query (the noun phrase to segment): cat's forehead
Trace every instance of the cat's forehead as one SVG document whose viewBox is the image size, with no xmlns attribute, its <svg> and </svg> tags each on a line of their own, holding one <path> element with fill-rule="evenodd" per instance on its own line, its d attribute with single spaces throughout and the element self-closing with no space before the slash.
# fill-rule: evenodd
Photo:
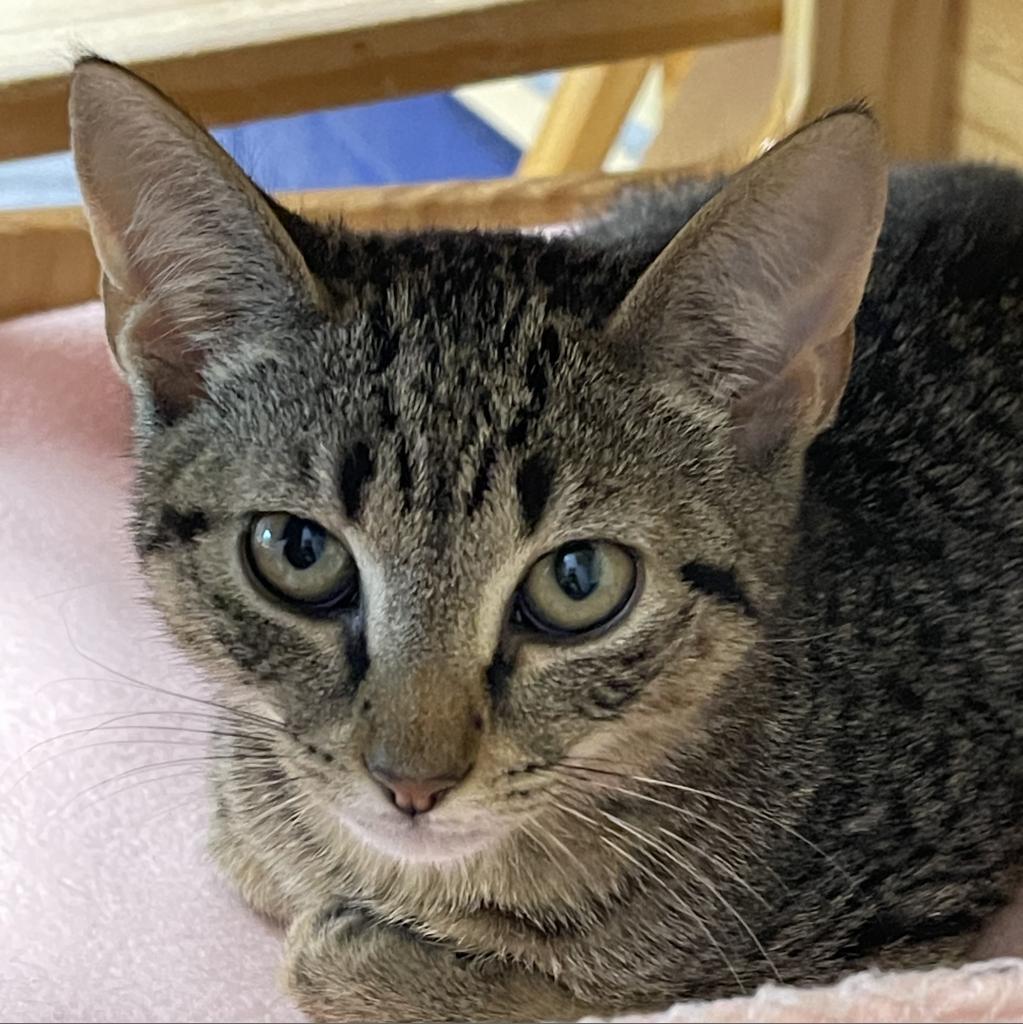
<svg viewBox="0 0 1023 1024">
<path fill-rule="evenodd" d="M 318 272 L 332 274 L 338 302 L 329 321 L 310 342 L 293 349 L 298 369 L 294 390 L 306 392 L 311 384 L 318 400 L 320 420 L 342 434 L 378 436 L 402 428 L 450 451 L 463 451 L 483 443 L 493 448 L 525 449 L 538 421 L 557 408 L 562 418 L 571 415 L 568 407 L 601 385 L 609 361 L 600 357 L 599 330 L 614 305 L 615 289 L 592 251 L 523 235 L 442 234 L 355 240 Z"/>
<path fill-rule="evenodd" d="M 630 276 L 620 254 L 610 254 L 580 239 L 513 233 L 439 231 L 404 235 L 335 236 L 328 247 L 311 245 L 310 264 L 342 300 L 342 308 L 364 308 L 404 321 L 427 318 L 436 319 L 435 327 L 483 328 L 503 325 L 504 318 L 526 301 L 543 307 L 550 315 L 594 325 L 606 319 L 628 286 Z"/>
<path fill-rule="evenodd" d="M 337 466 L 338 486 L 347 516 L 372 522 L 402 520 L 406 529 L 417 523 L 424 539 L 487 521 L 500 505 L 528 531 L 540 516 L 558 477 L 571 468 L 564 449 L 570 434 L 576 444 L 585 443 L 580 413 L 603 388 L 597 359 L 584 358 L 580 342 L 587 326 L 512 278 L 455 296 L 420 279 L 392 283 L 376 303 L 362 309 L 356 321 L 338 328 L 358 350 L 357 369 L 337 392 L 326 391 L 319 421 L 328 436 L 323 451 L 330 452 Z"/>
<path fill-rule="evenodd" d="M 234 503 L 254 508 L 287 507 L 333 519 L 333 509 L 368 533 L 425 549 L 492 543 L 496 533 L 512 542 L 528 537 L 554 507 L 573 517 L 573 503 L 589 506 L 585 521 L 598 530 L 603 494 L 616 492 L 607 509 L 610 526 L 641 466 L 645 476 L 659 473 L 660 456 L 645 458 L 642 452 L 663 453 L 663 416 L 653 391 L 625 378 L 602 338 L 603 326 L 632 275 L 586 247 L 523 236 L 443 235 L 357 239 L 316 273 L 337 272 L 337 305 L 329 319 L 288 340 L 272 338 L 258 361 L 242 367 L 216 409 L 220 422 L 207 437 L 230 437 L 230 446 L 218 445 L 238 483 Z"/>
</svg>

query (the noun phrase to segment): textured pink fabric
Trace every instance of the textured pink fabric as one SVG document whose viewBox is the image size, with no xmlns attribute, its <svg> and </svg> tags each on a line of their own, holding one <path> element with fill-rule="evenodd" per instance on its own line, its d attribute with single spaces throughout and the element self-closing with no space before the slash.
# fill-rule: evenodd
<svg viewBox="0 0 1023 1024">
<path fill-rule="evenodd" d="M 944 969 L 899 973 L 861 973 L 830 987 L 800 990 L 767 985 L 752 997 L 701 1003 L 683 1003 L 652 1019 L 658 1024 L 774 1024 L 780 1022 L 829 1024 L 833 1022 L 948 1022 L 960 1021 L 1011 1022 L 1023 1020 L 1023 965 L 1018 959 L 972 964 L 958 970 Z M 646 1015 L 618 1018 L 619 1022 L 652 1020 Z"/>
<path fill-rule="evenodd" d="M 201 774 L 204 736 L 163 727 L 203 728 L 202 706 L 157 692 L 152 687 L 201 696 L 201 684 L 165 642 L 143 601 L 126 531 L 129 439 L 127 398 L 107 356 L 99 308 L 87 306 L 0 325 L 0 1021 L 301 1021 L 275 984 L 281 937 L 239 904 L 208 862 L 204 847 L 206 803 Z M 751 999 L 679 1006 L 666 1020 L 1023 1020 L 1023 963 L 966 972 L 855 978 L 836 988 L 801 993 L 769 987 Z M 984 949 L 990 956 L 1007 950 L 996 943 Z"/>
<path fill-rule="evenodd" d="M 206 720 L 169 714 L 112 721 L 133 711 L 203 710 L 132 684 L 133 679 L 183 692 L 202 693 L 195 679 L 156 636 L 158 629 L 143 605 L 126 529 L 129 437 L 127 395 L 108 357 L 99 308 L 91 306 L 0 325 L 0 922 L 0 1017 L 12 1021 L 297 1021 L 302 1019 L 275 987 L 280 939 L 230 895 L 209 864 L 204 850 L 205 804 L 201 767 L 203 735 L 141 728 L 144 724 L 204 728 Z M 137 769 L 162 762 L 181 762 L 153 772 Z M 81 731 L 104 723 L 131 728 Z"/>
</svg>

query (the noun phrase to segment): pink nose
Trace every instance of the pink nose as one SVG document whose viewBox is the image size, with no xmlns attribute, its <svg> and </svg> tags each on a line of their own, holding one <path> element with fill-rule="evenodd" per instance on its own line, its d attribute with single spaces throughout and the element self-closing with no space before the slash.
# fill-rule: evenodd
<svg viewBox="0 0 1023 1024">
<path fill-rule="evenodd" d="M 451 778 L 421 779 L 398 778 L 384 767 L 370 764 L 368 767 L 371 775 L 388 791 L 394 804 L 398 809 L 411 816 L 428 812 L 433 809 L 444 795 L 456 786 L 459 780 Z"/>
</svg>

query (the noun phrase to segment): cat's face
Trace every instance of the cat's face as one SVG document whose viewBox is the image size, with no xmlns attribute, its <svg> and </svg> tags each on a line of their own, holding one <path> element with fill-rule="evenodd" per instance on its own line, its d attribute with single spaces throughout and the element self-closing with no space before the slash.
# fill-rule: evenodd
<svg viewBox="0 0 1023 1024">
<path fill-rule="evenodd" d="M 311 228 L 274 210 L 205 134 L 149 87 L 116 68 L 93 61 L 76 75 L 71 103 L 76 160 L 100 257 L 111 345 L 135 392 L 140 469 L 137 542 L 155 595 L 181 645 L 208 668 L 258 739 L 259 754 L 238 761 L 255 786 L 270 773 L 292 779 L 300 797 L 291 814 L 314 816 L 332 840 L 394 862 L 456 862 L 548 820 L 577 798 L 572 772 L 622 762 L 650 768 L 745 713 L 743 696 L 720 685 L 751 650 L 778 596 L 799 495 L 803 451 L 833 416 L 850 366 L 851 330 L 883 209 L 884 177 L 872 123 L 857 112 L 831 118 L 789 141 L 722 190 L 642 274 L 632 258 L 564 240 L 464 235 L 382 240 Z"/>
<path fill-rule="evenodd" d="M 190 415 L 151 436 L 144 447 L 139 539 L 156 595 L 187 650 L 216 668 L 250 707 L 286 726 L 275 747 L 305 775 L 308 794 L 382 852 L 405 857 L 453 857 L 498 838 L 563 794 L 563 773 L 546 770 L 579 757 L 651 760 L 680 741 L 698 742 L 700 709 L 757 635 L 757 607 L 778 561 L 776 524 L 791 518 L 792 495 L 771 495 L 722 442 L 723 416 L 695 394 L 671 400 L 611 356 L 605 335 L 546 290 L 535 272 L 544 244 L 513 239 L 425 240 L 413 249 L 419 269 L 402 272 L 381 292 L 349 275 L 344 290 L 357 295 L 312 326 L 268 325 L 259 339 Z M 453 786 L 427 815 L 404 814 L 369 767 L 413 779 L 451 779 Z M 742 535 L 751 520 L 765 524 L 758 539 Z"/>
</svg>

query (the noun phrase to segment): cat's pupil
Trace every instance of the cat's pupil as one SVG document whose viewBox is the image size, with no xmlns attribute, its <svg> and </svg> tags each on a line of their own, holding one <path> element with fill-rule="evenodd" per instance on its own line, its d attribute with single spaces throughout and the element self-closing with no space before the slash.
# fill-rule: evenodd
<svg viewBox="0 0 1023 1024">
<path fill-rule="evenodd" d="M 316 563 L 322 556 L 326 541 L 326 535 L 324 529 L 316 523 L 296 517 L 290 517 L 283 532 L 283 554 L 294 569 L 304 570 Z"/>
<path fill-rule="evenodd" d="M 591 595 L 600 582 L 600 558 L 594 546 L 585 543 L 567 545 L 560 549 L 554 560 L 554 572 L 556 581 L 564 593 L 573 600 L 583 600 Z"/>
</svg>

